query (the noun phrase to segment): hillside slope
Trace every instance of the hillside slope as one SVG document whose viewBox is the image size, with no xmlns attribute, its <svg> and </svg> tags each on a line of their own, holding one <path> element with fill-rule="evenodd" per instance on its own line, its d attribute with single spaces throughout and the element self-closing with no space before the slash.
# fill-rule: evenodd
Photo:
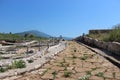
<svg viewBox="0 0 120 80">
<path fill-rule="evenodd" d="M 44 37 L 48 38 L 51 37 L 51 36 L 43 32 L 42 32 L 35 30 L 29 30 L 31 31 L 26 31 L 18 33 L 15 33 L 21 36 L 24 36 L 26 34 L 32 34 L 36 36 L 37 37 Z"/>
</svg>

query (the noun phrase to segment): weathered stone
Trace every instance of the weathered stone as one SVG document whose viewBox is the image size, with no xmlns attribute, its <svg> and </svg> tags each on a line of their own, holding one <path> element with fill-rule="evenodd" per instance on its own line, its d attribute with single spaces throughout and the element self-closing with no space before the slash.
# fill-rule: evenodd
<svg viewBox="0 0 120 80">
<path fill-rule="evenodd" d="M 103 74 L 105 75 L 104 76 L 107 78 L 113 78 L 113 73 L 109 73 L 107 72 Z"/>
<path fill-rule="evenodd" d="M 92 76 L 88 79 L 91 80 L 105 80 L 101 77 L 95 76 Z"/>
<path fill-rule="evenodd" d="M 89 45 L 92 46 L 96 46 L 96 47 L 104 49 L 109 51 L 115 54 L 120 55 L 120 43 L 116 42 L 107 42 L 99 41 L 95 39 L 90 38 L 85 36 L 80 36 L 82 37 L 77 38 L 77 41 L 85 42 L 84 43 Z"/>
</svg>

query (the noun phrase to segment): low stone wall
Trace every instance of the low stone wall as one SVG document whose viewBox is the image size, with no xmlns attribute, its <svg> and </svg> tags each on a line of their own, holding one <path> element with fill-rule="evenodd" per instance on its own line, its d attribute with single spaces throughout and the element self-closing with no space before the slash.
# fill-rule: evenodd
<svg viewBox="0 0 120 80">
<path fill-rule="evenodd" d="M 108 33 L 113 30 L 111 29 L 101 29 L 103 30 L 97 29 L 99 30 L 89 30 L 89 34 L 95 34 L 104 33 Z"/>
<path fill-rule="evenodd" d="M 120 56 L 120 43 L 116 42 L 108 42 L 100 41 L 96 39 L 90 38 L 85 36 L 81 36 L 77 38 L 74 40 L 81 42 L 82 42 L 93 47 L 97 47 L 111 52 Z"/>
</svg>

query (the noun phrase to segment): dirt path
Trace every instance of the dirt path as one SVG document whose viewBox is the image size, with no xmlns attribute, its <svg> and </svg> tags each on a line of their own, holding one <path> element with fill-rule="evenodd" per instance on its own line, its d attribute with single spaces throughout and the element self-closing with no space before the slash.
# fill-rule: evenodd
<svg viewBox="0 0 120 80">
<path fill-rule="evenodd" d="M 23 75 L 16 79 L 14 80 L 89 80 L 120 80 L 120 69 L 101 56 L 95 53 L 83 46 L 75 42 L 69 40 L 67 49 L 62 52 L 53 60 L 52 60 L 48 63 L 43 66 L 39 69 L 30 73 L 27 73 Z"/>
</svg>

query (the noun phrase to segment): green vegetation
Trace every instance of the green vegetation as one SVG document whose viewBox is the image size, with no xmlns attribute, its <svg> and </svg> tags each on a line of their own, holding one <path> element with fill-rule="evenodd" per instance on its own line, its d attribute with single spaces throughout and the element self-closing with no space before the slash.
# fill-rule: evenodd
<svg viewBox="0 0 120 80">
<path fill-rule="evenodd" d="M 70 64 L 66 62 L 66 61 L 64 57 L 62 62 L 60 62 L 60 66 L 66 68 L 63 70 L 67 70 L 67 68 L 69 65 Z"/>
<path fill-rule="evenodd" d="M 110 42 L 116 41 L 114 42 L 120 42 L 120 24 L 118 25 L 116 25 L 114 26 L 112 31 L 108 33 L 102 33 L 94 34 L 90 34 L 86 35 L 86 36 L 96 39 L 103 41 Z"/>
<path fill-rule="evenodd" d="M 91 75 L 91 71 L 86 71 L 86 75 L 83 76 L 78 79 L 79 80 L 89 80 L 89 78 L 90 78 L 92 74 Z"/>
<path fill-rule="evenodd" d="M 81 60 L 85 60 L 89 57 L 88 56 L 84 54 L 82 57 L 80 57 Z"/>
<path fill-rule="evenodd" d="M 95 76 L 102 77 L 104 77 L 104 73 L 103 72 L 99 72 L 95 74 Z"/>
<path fill-rule="evenodd" d="M 26 61 L 28 61 L 28 63 L 33 63 L 35 61 L 31 59 Z"/>
<path fill-rule="evenodd" d="M 64 68 L 64 70 L 67 70 L 67 65 L 65 65 Z"/>
<path fill-rule="evenodd" d="M 6 69 L 2 67 L 0 67 L 0 73 L 2 73 L 6 71 Z"/>
<path fill-rule="evenodd" d="M 109 35 L 103 38 L 104 41 L 108 41 L 113 42 L 113 41 L 118 42 L 120 42 L 120 27 L 119 29 L 115 29 L 108 34 Z"/>
<path fill-rule="evenodd" d="M 63 59 L 63 63 L 66 63 L 66 61 L 64 57 Z"/>
<path fill-rule="evenodd" d="M 3 40 L 13 42 L 20 42 L 24 40 L 46 40 L 48 38 L 40 37 L 35 37 L 35 36 L 31 34 L 32 35 L 28 34 L 23 35 L 25 36 L 20 36 L 17 34 L 12 34 L 11 32 L 9 33 L 0 33 L 0 40 Z"/>
<path fill-rule="evenodd" d="M 60 66 L 63 67 L 65 66 L 63 62 L 60 62 Z"/>
<path fill-rule="evenodd" d="M 18 60 L 20 61 L 16 61 L 12 62 L 11 68 L 15 69 L 18 68 L 25 68 L 26 66 L 25 62 L 22 60 Z"/>
<path fill-rule="evenodd" d="M 55 80 L 57 73 L 58 75 L 57 71 L 55 71 L 51 74 L 53 75 L 53 80 Z"/>
<path fill-rule="evenodd" d="M 48 68 L 40 75 L 43 76 L 47 73 L 50 68 Z"/>
<path fill-rule="evenodd" d="M 91 68 L 92 70 L 93 71 L 100 68 L 101 67 L 94 67 L 96 68 Z"/>
<path fill-rule="evenodd" d="M 4 33 L 0 33 L 0 40 L 13 41 L 14 43 L 17 39 L 19 41 L 20 40 L 24 40 L 24 37 L 18 36 L 20 35 L 13 34 L 9 33 L 11 34 Z"/>
<path fill-rule="evenodd" d="M 91 34 L 85 35 L 92 38 L 97 39 L 101 41 L 107 36 L 108 36 L 108 33 L 101 33 L 97 34 Z"/>
<path fill-rule="evenodd" d="M 72 72 L 65 70 L 64 73 L 63 77 L 64 76 L 66 78 L 71 76 Z"/>
<path fill-rule="evenodd" d="M 77 80 L 89 80 L 90 76 L 91 75 L 86 75 L 81 77 Z"/>
<path fill-rule="evenodd" d="M 92 71 L 86 71 L 86 75 L 92 75 L 91 72 Z"/>
</svg>

